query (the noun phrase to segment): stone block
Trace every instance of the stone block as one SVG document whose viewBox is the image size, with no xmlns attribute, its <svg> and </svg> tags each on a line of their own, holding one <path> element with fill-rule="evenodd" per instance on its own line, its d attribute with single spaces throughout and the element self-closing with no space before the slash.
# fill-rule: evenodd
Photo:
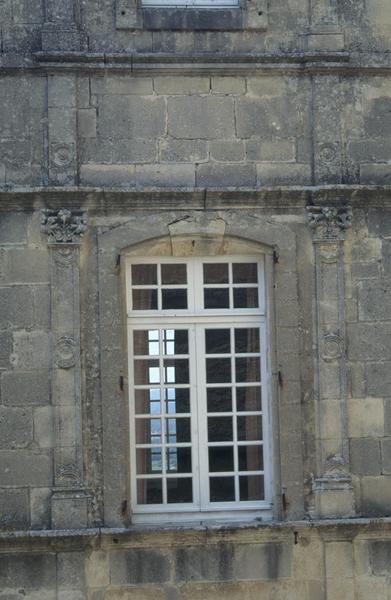
<svg viewBox="0 0 391 600">
<path fill-rule="evenodd" d="M 333 578 L 327 580 L 327 600 L 355 600 L 354 582 L 353 579 L 331 579 Z"/>
<path fill-rule="evenodd" d="M 77 113 L 78 133 L 81 137 L 86 138 L 95 138 L 97 133 L 96 114 L 96 108 L 89 108 L 87 109 L 80 109 Z"/>
<path fill-rule="evenodd" d="M 391 133 L 391 99 L 385 96 L 383 97 L 374 98 L 370 100 L 367 113 L 364 118 L 364 122 L 365 132 L 369 138 L 374 137 L 387 138 Z"/>
<path fill-rule="evenodd" d="M 387 284 L 379 285 L 375 285 L 371 285 L 358 290 L 359 310 L 359 319 L 363 321 L 374 321 L 391 320 L 391 289 Z"/>
<path fill-rule="evenodd" d="M 72 76 L 65 76 L 49 75 L 48 80 L 48 104 L 49 108 L 58 107 L 76 107 L 76 77 Z"/>
<path fill-rule="evenodd" d="M 235 111 L 236 117 L 236 129 L 238 137 L 243 138 L 250 138 L 254 136 L 258 136 L 264 139 L 270 139 L 276 136 L 282 138 L 286 138 L 298 136 L 301 132 L 299 115 L 297 110 L 287 97 L 269 98 L 257 99 L 247 96 L 237 98 Z"/>
<path fill-rule="evenodd" d="M 198 581 L 227 581 L 235 579 L 234 566 L 234 550 L 232 544 L 220 544 L 216 545 L 207 545 L 177 548 L 175 552 L 175 578 L 177 582 Z"/>
<path fill-rule="evenodd" d="M 26 450 L 0 450 L 0 480 L 4 486 L 31 486 L 36 487 L 42 486 L 49 487 L 52 483 L 52 461 L 50 455 L 31 452 Z"/>
<path fill-rule="evenodd" d="M 197 187 L 253 187 L 255 184 L 256 175 L 254 166 L 246 164 L 227 164 L 206 163 L 197 166 L 196 173 L 196 183 Z"/>
<path fill-rule="evenodd" d="M 281 163 L 282 162 L 290 162 L 295 161 L 296 155 L 296 148 L 294 140 L 274 140 L 264 141 L 256 139 L 251 139 L 246 142 L 246 155 L 247 159 L 252 161 L 275 162 Z"/>
<path fill-rule="evenodd" d="M 92 164 L 88 165 L 82 165 L 80 171 L 80 180 L 82 185 L 100 186 L 107 187 L 131 187 L 135 185 L 135 167 L 132 165 L 113 165 Z"/>
<path fill-rule="evenodd" d="M 382 475 L 384 476 L 373 476 L 363 477 L 361 483 L 361 512 L 362 516 L 374 517 L 391 516 L 391 476 Z"/>
<path fill-rule="evenodd" d="M 360 164 L 360 183 L 370 185 L 391 185 L 391 165 L 387 164 L 372 164 Z"/>
<path fill-rule="evenodd" d="M 85 600 L 85 595 L 84 591 L 72 590 L 59 590 L 57 596 L 57 600 Z"/>
<path fill-rule="evenodd" d="M 81 164 L 88 163 L 111 163 L 113 155 L 113 144 L 112 140 L 100 137 L 99 139 L 83 138 L 79 140 L 79 155 Z"/>
<path fill-rule="evenodd" d="M 372 541 L 372 540 L 368 542 L 369 548 L 369 553 L 370 563 L 374 575 L 378 575 L 389 576 L 391 572 L 391 542 L 387 540 L 388 541 Z"/>
<path fill-rule="evenodd" d="M 4 404 L 10 406 L 36 406 L 49 404 L 50 400 L 50 380 L 49 371 L 43 371 L 25 372 L 14 371 L 3 373 L 1 377 L 1 397 Z"/>
<path fill-rule="evenodd" d="M 110 557 L 110 580 L 113 585 L 135 584 L 162 583 L 170 580 L 170 564 L 167 556 L 160 550 L 129 549 L 118 552 L 111 552 Z"/>
<path fill-rule="evenodd" d="M 135 170 L 135 178 L 134 182 L 136 186 L 145 187 L 194 187 L 195 183 L 195 165 L 183 163 L 173 165 L 169 164 L 149 165 L 136 165 Z"/>
<path fill-rule="evenodd" d="M 382 363 L 368 363 L 365 368 L 366 374 L 367 389 L 368 395 L 378 397 L 390 395 L 391 383 L 391 362 L 384 362 Z"/>
<path fill-rule="evenodd" d="M 11 333 L 7 332 L 0 332 L 0 368 L 6 369 L 10 367 L 11 361 L 11 356 L 13 343 L 12 342 L 13 338 Z"/>
<path fill-rule="evenodd" d="M 59 552 L 57 556 L 57 581 L 59 589 L 70 590 L 79 590 L 83 588 L 85 583 L 84 570 L 84 553 L 80 552 Z"/>
<path fill-rule="evenodd" d="M 371 279 L 379 277 L 379 262 L 363 262 L 359 263 L 353 263 L 351 269 L 351 274 L 354 279 Z"/>
<path fill-rule="evenodd" d="M 391 238 L 391 211 L 387 210 L 379 209 L 369 209 L 368 212 L 368 231 L 371 238 L 369 239 L 376 239 L 378 244 L 385 243 L 379 238 L 382 237 Z"/>
<path fill-rule="evenodd" d="M 34 307 L 34 324 L 36 329 L 42 330 L 46 330 L 50 329 L 51 319 L 51 308 L 50 304 L 51 300 L 50 293 L 50 286 L 41 285 L 33 289 Z"/>
<path fill-rule="evenodd" d="M 370 438 L 363 439 L 350 439 L 350 455 L 351 473 L 359 475 L 381 475 L 381 468 L 380 445 L 378 440 Z"/>
<path fill-rule="evenodd" d="M 207 96 L 203 97 L 195 96 L 187 97 L 174 97 L 168 99 L 168 132 L 171 136 L 182 139 L 225 139 L 232 138 L 235 134 L 234 109 L 233 99 L 225 96 Z"/>
<path fill-rule="evenodd" d="M 99 104 L 98 123 L 98 132 L 99 136 L 116 138 L 121 139 L 144 138 L 153 138 L 165 134 L 166 124 L 166 110 L 165 99 L 157 96 L 121 96 L 104 96 Z"/>
<path fill-rule="evenodd" d="M 55 446 L 54 425 L 54 415 L 52 406 L 45 406 L 34 409 L 34 439 L 40 448 L 51 448 Z"/>
<path fill-rule="evenodd" d="M 386 436 L 391 436 L 391 399 L 387 398 L 384 402 L 384 410 L 385 416 L 384 414 L 385 422 L 385 432 L 384 432 Z"/>
<path fill-rule="evenodd" d="M 76 135 L 76 124 L 77 118 L 76 111 L 74 108 L 63 107 L 59 108 L 48 108 L 49 137 L 52 149 L 55 144 L 61 144 L 61 148 L 65 144 L 69 144 L 74 142 Z"/>
<path fill-rule="evenodd" d="M 390 140 L 383 138 L 379 138 L 375 140 L 365 139 L 359 140 L 355 140 L 349 143 L 347 149 L 347 154 L 353 159 L 361 163 L 369 163 L 383 162 L 386 160 L 391 160 L 391 144 Z"/>
<path fill-rule="evenodd" d="M 391 275 L 391 241 L 386 239 L 382 241 L 382 266 L 383 272 L 385 276 L 390 277 Z"/>
<path fill-rule="evenodd" d="M 0 214 L 0 244 L 22 244 L 27 242 L 27 215 L 24 213 L 9 213 L 5 212 Z"/>
<path fill-rule="evenodd" d="M 30 249 L 9 249 L 8 260 L 9 279 L 16 283 L 31 282 L 41 282 L 39 283 L 49 282 L 49 253 L 45 250 Z"/>
<path fill-rule="evenodd" d="M 21 408 L 1 407 L 0 405 L 0 449 L 8 449 L 25 448 L 32 442 L 33 432 L 33 428 L 30 410 Z"/>
<path fill-rule="evenodd" d="M 378 398 L 364 398 L 360 399 L 348 399 L 348 429 L 350 438 L 381 437 L 384 435 L 384 407 L 383 400 Z"/>
<path fill-rule="evenodd" d="M 24 488 L 22 489 L 0 489 L 0 530 L 9 529 L 17 530 L 26 529 L 29 527 L 29 509 L 28 490 Z"/>
<path fill-rule="evenodd" d="M 211 88 L 213 93 L 219 94 L 236 95 L 241 94 L 245 94 L 246 90 L 246 79 L 239 77 L 234 77 L 224 76 L 220 77 L 211 77 Z"/>
<path fill-rule="evenodd" d="M 28 590 L 32 588 L 45 588 L 52 589 L 56 587 L 56 554 L 48 552 L 44 554 L 34 553 L 19 553 L 4 555 L 0 554 L 0 589 L 10 588 L 19 590 L 25 588 Z"/>
<path fill-rule="evenodd" d="M 166 594 L 163 588 L 155 586 L 143 587 L 121 588 L 109 588 L 104 595 L 104 600 L 167 600 Z"/>
<path fill-rule="evenodd" d="M 30 488 L 30 493 L 31 528 L 35 529 L 46 529 L 50 528 L 51 516 L 51 508 L 50 501 L 52 493 L 52 489 L 43 487 L 41 488 Z"/>
<path fill-rule="evenodd" d="M 108 554 L 104 551 L 98 550 L 92 552 L 86 556 L 85 565 L 85 573 L 86 583 L 88 587 L 104 587 L 108 585 L 110 581 Z"/>
<path fill-rule="evenodd" d="M 357 577 L 355 586 L 356 592 L 356 596 L 355 600 L 368 600 L 368 598 L 376 598 L 376 600 L 388 600 L 388 585 L 384 577 L 376 577 L 372 575 L 367 577 Z"/>
<path fill-rule="evenodd" d="M 198 163 L 208 160 L 208 146 L 206 141 L 202 140 L 184 140 L 167 137 L 161 140 L 159 147 L 160 160 L 164 162 L 183 162 Z"/>
<path fill-rule="evenodd" d="M 113 162 L 119 164 L 126 163 L 124 164 L 133 163 L 148 163 L 156 161 L 157 145 L 155 140 L 147 139 L 133 139 L 131 140 L 118 140 L 113 146 Z"/>
<path fill-rule="evenodd" d="M 250 544 L 236 545 L 234 549 L 234 563 L 235 579 L 242 580 L 275 580 L 290 577 L 292 566 L 292 548 L 289 544 L 272 543 L 267 544 Z"/>
<path fill-rule="evenodd" d="M 391 333 L 391 326 L 387 323 L 381 323 L 374 322 L 370 323 L 352 323 L 347 325 L 347 352 L 349 360 L 368 361 L 383 361 L 391 360 L 391 346 L 389 342 Z"/>
<path fill-rule="evenodd" d="M 122 95 L 148 95 L 153 93 L 153 82 L 152 78 L 137 77 L 128 75 L 124 76 L 117 75 L 117 76 L 110 75 L 103 77 L 97 76 L 91 77 L 91 95 L 109 95 L 113 96 Z"/>
<path fill-rule="evenodd" d="M 22 370 L 25 369 L 46 369 L 50 367 L 51 360 L 50 341 L 48 333 L 39 331 L 29 333 L 27 332 L 14 332 L 14 351 L 12 357 L 13 366 Z"/>
<path fill-rule="evenodd" d="M 66 494 L 57 493 L 52 496 L 51 503 L 51 525 L 53 529 L 72 529 L 85 528 L 87 525 L 87 498 L 81 493 L 71 492 Z"/>
<path fill-rule="evenodd" d="M 260 97 L 271 97 L 282 96 L 287 93 L 287 84 L 288 80 L 284 77 L 271 75 L 273 76 L 251 77 L 247 78 L 247 90 L 249 95 Z"/>
<path fill-rule="evenodd" d="M 32 327 L 33 323 L 33 299 L 31 291 L 28 287 L 16 286 L 18 287 L 6 287 L 0 288 L 0 321 L 2 329 L 27 329 Z"/>
<path fill-rule="evenodd" d="M 354 573 L 353 554 L 353 544 L 350 542 L 329 542 L 325 544 L 325 554 L 326 578 L 338 579 L 353 578 Z"/>
<path fill-rule="evenodd" d="M 261 186 L 272 185 L 309 185 L 311 182 L 311 168 L 309 164 L 276 162 L 257 163 L 257 185 Z"/>
<path fill-rule="evenodd" d="M 386 438 L 380 441 L 381 449 L 382 469 L 382 473 L 389 475 L 391 474 L 391 438 Z"/>
<path fill-rule="evenodd" d="M 242 140 L 219 140 L 217 141 L 212 141 L 210 144 L 210 154 L 212 159 L 218 161 L 224 162 L 243 161 L 244 159 L 244 144 Z"/>
<path fill-rule="evenodd" d="M 206 94 L 210 92 L 210 77 L 176 76 L 156 77 L 154 79 L 154 91 L 159 94 L 170 95 L 181 95 Z"/>
</svg>

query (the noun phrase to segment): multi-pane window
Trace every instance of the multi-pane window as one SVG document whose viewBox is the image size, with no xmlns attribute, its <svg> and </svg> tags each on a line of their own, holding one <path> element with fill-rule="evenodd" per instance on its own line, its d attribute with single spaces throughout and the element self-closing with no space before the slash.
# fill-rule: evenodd
<svg viewBox="0 0 391 600">
<path fill-rule="evenodd" d="M 264 264 L 259 257 L 187 259 L 168 258 L 130 261 L 127 268 L 127 304 L 129 335 L 129 374 L 131 434 L 132 508 L 135 520 L 177 518 L 180 514 L 218 517 L 233 511 L 244 511 L 251 515 L 258 511 L 270 509 L 270 468 L 267 353 L 267 327 L 265 309 Z"/>
</svg>

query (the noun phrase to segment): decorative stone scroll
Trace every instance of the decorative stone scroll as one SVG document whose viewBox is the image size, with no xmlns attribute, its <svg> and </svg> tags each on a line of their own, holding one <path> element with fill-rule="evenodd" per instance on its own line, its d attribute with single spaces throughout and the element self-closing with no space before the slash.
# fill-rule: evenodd
<svg viewBox="0 0 391 600">
<path fill-rule="evenodd" d="M 346 231 L 351 226 L 352 216 L 351 210 L 346 207 L 322 206 L 308 206 L 307 211 L 308 222 L 313 232 L 315 259 L 316 293 L 316 317 L 314 331 L 316 348 L 315 365 L 316 433 L 317 443 L 317 472 L 313 482 L 316 517 L 333 517 L 350 516 L 354 515 L 353 492 L 349 470 L 349 461 L 346 406 L 347 386 L 345 343 L 343 247 Z"/>
<path fill-rule="evenodd" d="M 87 527 L 87 497 L 83 483 L 81 390 L 79 288 L 79 246 L 81 238 L 86 229 L 86 221 L 84 215 L 79 211 L 64 208 L 57 211 L 44 211 L 42 215 L 42 232 L 47 234 L 51 257 L 51 328 L 53 339 L 52 390 L 52 400 L 54 405 L 55 433 L 54 464 L 54 475 L 55 485 L 52 497 L 52 528 Z"/>
</svg>

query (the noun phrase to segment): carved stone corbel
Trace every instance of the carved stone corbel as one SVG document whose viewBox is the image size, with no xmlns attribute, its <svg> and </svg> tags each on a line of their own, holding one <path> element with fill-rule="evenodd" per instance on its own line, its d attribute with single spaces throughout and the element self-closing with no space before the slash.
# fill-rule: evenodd
<svg viewBox="0 0 391 600">
<path fill-rule="evenodd" d="M 51 329 L 53 341 L 52 386 L 52 401 L 54 405 L 55 433 L 54 464 L 54 486 L 52 498 L 52 527 L 56 529 L 82 527 L 87 527 L 87 500 L 83 480 L 81 390 L 79 287 L 79 246 L 81 237 L 86 229 L 86 222 L 83 214 L 79 211 L 62 209 L 57 211 L 43 211 L 41 225 L 42 232 L 46 234 L 51 255 Z"/>
<path fill-rule="evenodd" d="M 307 218 L 313 234 L 315 261 L 316 295 L 315 325 L 314 329 L 316 353 L 315 358 L 315 380 L 317 463 L 317 472 L 313 482 L 316 517 L 350 516 L 354 514 L 353 490 L 350 477 L 347 426 L 347 410 L 346 405 L 347 385 L 345 341 L 345 321 L 344 304 L 345 296 L 343 262 L 343 246 L 346 230 L 351 226 L 352 216 L 351 210 L 346 207 L 320 206 L 308 206 L 307 211 Z"/>
</svg>

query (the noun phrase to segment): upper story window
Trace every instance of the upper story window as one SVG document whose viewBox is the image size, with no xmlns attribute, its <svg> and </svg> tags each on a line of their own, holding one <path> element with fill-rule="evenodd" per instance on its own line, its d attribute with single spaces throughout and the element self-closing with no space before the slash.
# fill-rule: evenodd
<svg viewBox="0 0 391 600">
<path fill-rule="evenodd" d="M 151 6 L 160 7 L 164 6 L 171 7 L 179 7 L 183 8 L 190 7 L 209 7 L 213 8 L 239 6 L 239 0 L 142 0 L 142 5 L 147 7 Z"/>
<path fill-rule="evenodd" d="M 219 257 L 184 259 L 173 258 L 128 260 L 127 269 L 127 312 L 128 316 L 132 510 L 134 521 L 197 519 L 225 517 L 239 518 L 271 513 L 271 476 L 267 324 L 266 320 L 264 262 L 258 257 Z"/>
</svg>

